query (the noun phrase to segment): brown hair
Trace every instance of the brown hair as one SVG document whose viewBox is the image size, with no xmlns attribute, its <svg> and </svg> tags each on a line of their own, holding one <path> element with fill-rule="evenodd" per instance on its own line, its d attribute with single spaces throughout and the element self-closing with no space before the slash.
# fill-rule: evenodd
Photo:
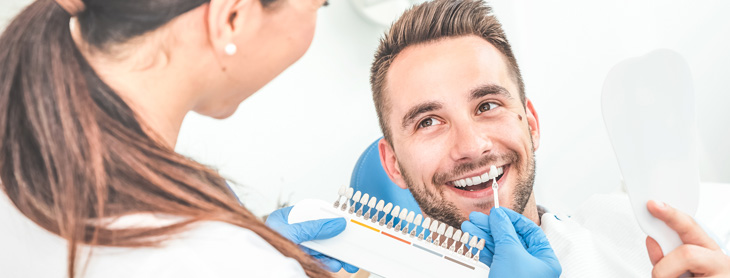
<svg viewBox="0 0 730 278">
<path fill-rule="evenodd" d="M 519 87 L 520 98 L 523 104 L 525 103 L 524 85 L 516 59 L 500 23 L 492 13 L 492 9 L 483 0 L 434 0 L 416 6 L 405 12 L 392 26 L 380 41 L 371 70 L 370 82 L 377 113 L 381 129 L 386 140 L 392 142 L 386 119 L 389 109 L 387 98 L 384 93 L 387 88 L 387 74 L 390 66 L 400 52 L 409 46 L 432 42 L 445 38 L 472 35 L 478 36 L 486 40 L 499 50 L 507 59 L 512 75 Z"/>
<path fill-rule="evenodd" d="M 38 0 L 31 4 L 14 19 L 0 37 L 0 184 L 15 206 L 26 216 L 45 229 L 68 240 L 68 276 L 75 277 L 78 244 L 104 246 L 133 247 L 155 246 L 170 235 L 184 230 L 189 224 L 206 220 L 226 222 L 253 231 L 284 255 L 296 259 L 310 276 L 322 277 L 331 276 L 297 246 L 266 226 L 239 203 L 222 178 L 215 172 L 176 153 L 157 138 L 118 95 L 100 79 L 75 46 L 69 30 L 70 15 L 52 0 Z M 98 49 L 123 42 L 158 28 L 177 16 L 204 4 L 208 0 L 83 0 L 87 8 L 78 15 L 78 23 L 85 42 Z M 109 228 L 104 224 L 104 220 L 135 213 L 159 213 L 184 217 L 183 222 L 161 227 Z M 273 0 L 264 0 L 265 5 Z"/>
</svg>

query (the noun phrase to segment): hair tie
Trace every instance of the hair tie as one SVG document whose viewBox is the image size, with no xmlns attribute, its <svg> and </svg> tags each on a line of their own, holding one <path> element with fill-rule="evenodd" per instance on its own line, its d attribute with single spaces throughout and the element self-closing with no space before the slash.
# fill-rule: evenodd
<svg viewBox="0 0 730 278">
<path fill-rule="evenodd" d="M 83 0 L 55 0 L 55 2 L 71 15 L 73 17 L 77 16 L 79 14 L 85 10 L 85 4 L 81 1 Z"/>
</svg>

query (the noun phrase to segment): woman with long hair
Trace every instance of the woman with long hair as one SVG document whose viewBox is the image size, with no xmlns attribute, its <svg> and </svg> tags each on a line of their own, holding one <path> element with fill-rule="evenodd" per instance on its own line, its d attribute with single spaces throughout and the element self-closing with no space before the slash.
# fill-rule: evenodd
<svg viewBox="0 0 730 278">
<path fill-rule="evenodd" d="M 0 203 L 12 203 L 22 215 L 48 232 L 36 242 L 45 246 L 42 253 L 31 246 L 22 254 L 3 254 L 0 273 L 24 277 L 129 277 L 330 276 L 319 263 L 297 246 L 269 228 L 238 202 L 223 178 L 214 171 L 175 152 L 174 148 L 184 116 L 190 111 L 217 118 L 229 117 L 241 102 L 258 90 L 302 56 L 311 43 L 318 9 L 326 3 L 320 0 L 37 0 L 18 14 L 0 37 L 0 179 L 4 194 Z M 3 222 L 6 231 L 26 231 Z M 53 257 L 60 249 L 66 256 Z"/>
</svg>

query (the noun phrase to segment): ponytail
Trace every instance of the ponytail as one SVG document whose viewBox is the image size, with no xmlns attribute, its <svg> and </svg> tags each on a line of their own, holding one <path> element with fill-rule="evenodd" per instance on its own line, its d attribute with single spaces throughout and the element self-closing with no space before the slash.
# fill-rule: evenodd
<svg viewBox="0 0 730 278">
<path fill-rule="evenodd" d="M 133 247 L 155 246 L 167 236 L 181 231 L 190 223 L 207 220 L 222 221 L 253 231 L 286 256 L 297 259 L 309 276 L 318 277 L 330 276 L 315 260 L 265 225 L 238 202 L 221 177 L 213 171 L 176 153 L 157 138 L 137 117 L 133 110 L 109 87 L 101 80 L 76 47 L 69 29 L 70 15 L 52 0 L 37 0 L 14 19 L 0 37 L 0 185 L 18 209 L 41 227 L 68 240 L 68 276 L 74 278 L 78 244 L 104 246 Z M 187 221 L 163 227 L 112 229 L 102 224 L 105 218 L 122 216 L 136 213 L 158 213 L 181 216 Z M 79 18 L 89 17 L 86 10 Z"/>
</svg>

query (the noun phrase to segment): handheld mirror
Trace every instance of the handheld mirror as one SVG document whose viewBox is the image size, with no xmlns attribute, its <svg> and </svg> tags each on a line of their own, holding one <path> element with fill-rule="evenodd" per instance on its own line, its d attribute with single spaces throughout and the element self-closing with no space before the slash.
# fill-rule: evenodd
<svg viewBox="0 0 730 278">
<path fill-rule="evenodd" d="M 659 49 L 642 56 L 628 59 L 616 65 L 609 73 L 604 83 L 602 95 L 602 111 L 604 120 L 630 199 L 632 208 L 642 230 L 657 241 L 666 255 L 682 243 L 678 235 L 661 221 L 651 216 L 646 207 L 648 200 L 662 201 L 691 216 L 696 212 L 699 195 L 699 180 L 698 155 L 695 143 L 696 130 L 693 85 L 688 65 L 681 55 L 671 50 Z"/>
</svg>

